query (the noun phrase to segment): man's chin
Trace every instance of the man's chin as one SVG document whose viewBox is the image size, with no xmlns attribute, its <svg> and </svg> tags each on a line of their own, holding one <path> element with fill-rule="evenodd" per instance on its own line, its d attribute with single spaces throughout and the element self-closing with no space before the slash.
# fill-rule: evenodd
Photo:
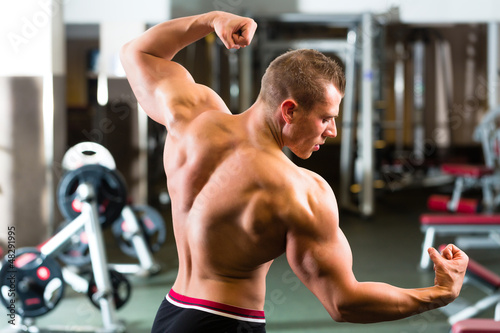
<svg viewBox="0 0 500 333">
<path fill-rule="evenodd" d="M 294 155 L 303 160 L 310 158 L 314 151 L 305 151 L 307 152 L 301 151 L 297 151 L 288 147 L 287 147 L 285 148 L 284 148 L 283 152 L 288 155 L 286 150 L 291 151 Z"/>
<path fill-rule="evenodd" d="M 303 160 L 305 160 L 311 157 L 311 156 L 313 152 L 303 153 L 298 153 L 294 152 L 294 155 L 298 157 Z"/>
</svg>

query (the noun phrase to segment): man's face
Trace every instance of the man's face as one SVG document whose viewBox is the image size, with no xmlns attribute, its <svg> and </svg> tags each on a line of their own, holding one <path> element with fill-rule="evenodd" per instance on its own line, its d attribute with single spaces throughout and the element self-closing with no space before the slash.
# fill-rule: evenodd
<svg viewBox="0 0 500 333">
<path fill-rule="evenodd" d="M 333 84 L 328 84 L 325 88 L 325 102 L 316 104 L 312 109 L 307 111 L 299 108 L 293 114 L 293 119 L 284 133 L 286 139 L 285 146 L 289 147 L 294 154 L 303 159 L 309 158 L 314 151 L 318 151 L 327 138 L 333 138 L 337 136 L 337 131 L 335 119 L 339 116 L 339 107 L 342 97 Z"/>
</svg>

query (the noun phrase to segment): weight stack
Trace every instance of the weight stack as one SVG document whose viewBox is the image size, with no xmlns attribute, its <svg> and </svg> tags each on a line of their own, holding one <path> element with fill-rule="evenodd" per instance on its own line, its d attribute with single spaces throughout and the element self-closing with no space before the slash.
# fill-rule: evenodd
<svg viewBox="0 0 500 333">
<path fill-rule="evenodd" d="M 64 29 L 61 3 L 54 1 L 27 0 L 0 4 L 0 12 L 10 13 L 2 16 L 0 22 L 6 37 L 1 40 L 2 60 L 0 64 L 0 199 L 0 248 L 7 249 L 9 227 L 15 227 L 15 247 L 33 246 L 48 238 L 52 222 L 59 219 L 55 199 L 55 190 L 61 170 L 54 161 L 61 161 L 66 145 L 65 94 Z"/>
</svg>

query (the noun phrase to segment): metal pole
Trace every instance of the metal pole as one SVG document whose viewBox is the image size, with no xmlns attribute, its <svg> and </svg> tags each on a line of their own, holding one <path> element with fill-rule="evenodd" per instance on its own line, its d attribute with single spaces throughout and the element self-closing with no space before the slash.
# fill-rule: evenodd
<svg viewBox="0 0 500 333">
<path fill-rule="evenodd" d="M 424 123 L 425 91 L 425 46 L 424 41 L 420 39 L 415 42 L 413 51 L 414 59 L 414 104 L 413 121 L 414 125 L 413 150 L 413 160 L 419 164 L 423 163 L 424 157 L 424 138 L 425 134 Z"/>
<path fill-rule="evenodd" d="M 350 209 L 352 205 L 351 200 L 350 185 L 352 180 L 353 164 L 354 135 L 354 107 L 355 85 L 356 80 L 355 75 L 356 62 L 355 57 L 356 42 L 357 36 L 355 30 L 351 29 L 348 33 L 347 38 L 348 45 L 345 60 L 345 67 L 346 83 L 344 100 L 343 104 L 342 125 L 342 135 L 340 157 L 340 191 L 339 202 L 341 207 Z"/>
<path fill-rule="evenodd" d="M 488 74 L 488 106 L 490 110 L 498 105 L 497 97 L 498 79 L 498 70 L 497 66 L 498 58 L 498 24 L 495 22 L 490 22 L 488 25 L 488 58 L 487 60 L 488 64 L 487 68 Z"/>
<path fill-rule="evenodd" d="M 54 227 L 55 205 L 54 195 L 55 191 L 53 171 L 54 153 L 54 118 L 55 114 L 54 105 L 54 94 L 53 75 L 52 70 L 45 74 L 43 78 L 43 126 L 44 148 L 45 170 L 45 178 L 47 189 L 48 221 L 47 235 L 49 236 L 53 234 Z"/>
<path fill-rule="evenodd" d="M 88 183 L 84 183 L 78 187 L 77 192 L 83 204 L 81 214 L 87 217 L 85 225 L 85 232 L 87 234 L 93 274 L 98 291 L 98 302 L 101 312 L 104 327 L 107 331 L 114 332 L 123 331 L 124 328 L 118 322 L 116 315 L 116 308 L 113 300 L 112 287 L 107 263 L 107 259 L 101 227 L 98 214 L 97 197 L 94 187 Z"/>
<path fill-rule="evenodd" d="M 403 155 L 404 143 L 404 118 L 405 86 L 404 59 L 404 55 L 405 51 L 403 42 L 398 42 L 395 47 L 396 54 L 397 58 L 395 63 L 394 74 L 394 91 L 395 97 L 394 101 L 395 105 L 395 117 L 396 139 L 396 157 L 400 159 Z"/>
<path fill-rule="evenodd" d="M 58 255 L 60 251 L 65 249 L 65 245 L 70 242 L 72 236 L 78 233 L 83 229 L 87 219 L 87 217 L 81 214 L 77 217 L 60 231 L 46 242 L 40 247 L 40 252 L 47 256 L 51 255 L 52 256 Z"/>
<path fill-rule="evenodd" d="M 373 52 L 372 29 L 372 17 L 370 13 L 365 13 L 362 17 L 363 46 L 362 55 L 362 135 L 361 139 L 362 145 L 362 188 L 360 206 L 360 211 L 362 215 L 369 216 L 373 213 L 374 207 L 373 171 L 374 163 L 373 158 L 374 154 L 373 147 L 373 93 L 372 89 L 373 79 L 372 56 Z"/>
<path fill-rule="evenodd" d="M 128 233 L 132 234 L 131 241 L 137 253 L 141 268 L 147 272 L 154 268 L 156 264 L 154 261 L 153 256 L 147 244 L 147 242 L 141 229 L 139 225 L 140 222 L 138 220 L 130 206 L 125 206 L 122 211 L 122 217 L 126 224 Z"/>
<path fill-rule="evenodd" d="M 136 202 L 146 204 L 148 203 L 148 116 L 144 111 L 139 103 L 137 103 L 138 111 L 137 118 L 138 116 L 138 147 L 139 151 L 138 156 L 138 172 L 140 176 L 138 182 L 138 198 L 136 198 Z"/>
</svg>

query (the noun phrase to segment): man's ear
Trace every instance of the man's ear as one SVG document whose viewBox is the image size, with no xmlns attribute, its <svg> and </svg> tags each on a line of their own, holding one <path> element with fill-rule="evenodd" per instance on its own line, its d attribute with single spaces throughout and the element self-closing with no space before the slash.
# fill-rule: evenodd
<svg viewBox="0 0 500 333">
<path fill-rule="evenodd" d="M 294 116 L 294 112 L 298 111 L 297 110 L 297 104 L 294 100 L 288 99 L 284 101 L 283 101 L 281 105 L 281 113 L 283 118 L 287 124 L 291 124 Z"/>
</svg>

